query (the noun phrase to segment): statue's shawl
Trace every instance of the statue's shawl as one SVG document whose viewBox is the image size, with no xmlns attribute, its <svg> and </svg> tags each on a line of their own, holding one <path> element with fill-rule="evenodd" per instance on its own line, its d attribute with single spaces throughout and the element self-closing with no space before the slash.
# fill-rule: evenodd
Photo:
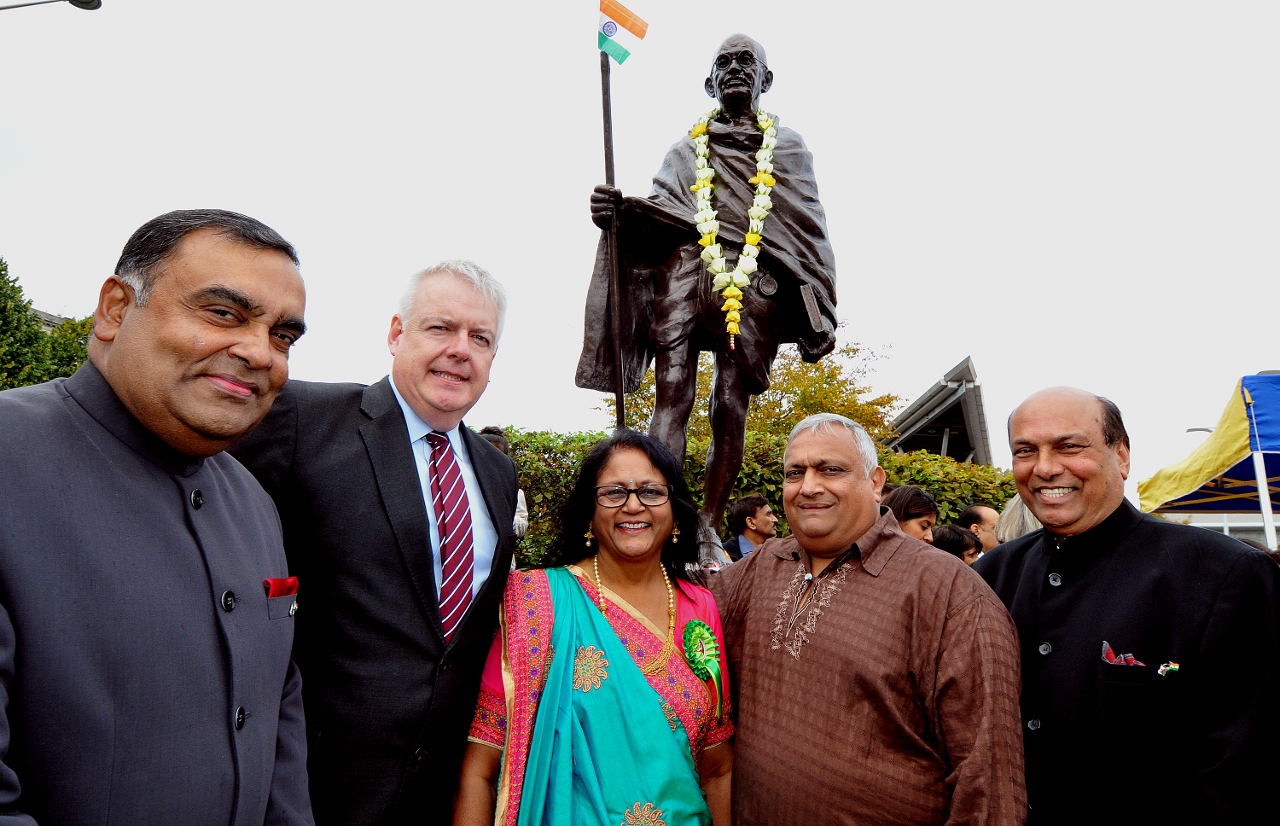
<svg viewBox="0 0 1280 826">
<path fill-rule="evenodd" d="M 634 392 L 653 357 L 652 341 L 654 281 L 662 272 L 679 266 L 678 246 L 696 243 L 699 236 L 695 227 L 696 197 L 690 188 L 695 181 L 695 145 L 687 135 L 671 147 L 653 181 L 653 190 L 647 198 L 626 198 L 617 226 L 620 267 L 622 356 L 625 391 Z M 835 264 L 813 170 L 812 156 L 798 133 L 779 126 L 773 162 L 777 182 L 770 194 L 773 206 L 765 223 L 760 258 L 763 269 L 781 280 L 789 276 L 812 289 L 829 338 L 835 327 Z M 754 198 L 755 155 L 763 137 L 754 125 L 734 127 L 714 120 L 709 123 L 711 165 L 716 171 L 713 207 L 717 210 L 720 229 L 717 240 L 723 244 L 731 268 L 741 249 L 749 222 L 747 211 Z M 586 304 L 584 344 L 576 376 L 577 386 L 607 392 L 615 390 L 608 312 L 608 238 L 602 233 Z M 824 337 L 812 328 L 804 312 L 784 320 L 782 342 Z"/>
</svg>

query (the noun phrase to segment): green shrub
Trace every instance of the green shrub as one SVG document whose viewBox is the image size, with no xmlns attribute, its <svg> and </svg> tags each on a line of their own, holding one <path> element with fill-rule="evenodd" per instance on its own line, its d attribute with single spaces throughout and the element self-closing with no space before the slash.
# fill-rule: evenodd
<svg viewBox="0 0 1280 826">
<path fill-rule="evenodd" d="M 953 459 L 922 451 L 903 453 L 882 451 L 880 460 L 889 482 L 901 485 L 912 485 L 922 488 L 936 499 L 940 508 L 939 522 L 944 523 L 952 521 L 970 504 L 985 504 L 998 510 L 1017 493 L 1011 472 L 983 465 L 964 464 Z"/>
<path fill-rule="evenodd" d="M 606 437 L 606 433 L 596 431 L 568 434 L 523 431 L 513 428 L 505 428 L 510 454 L 518 469 L 520 488 L 524 491 L 529 514 L 529 531 L 517 544 L 518 565 L 539 564 L 544 560 L 560 530 L 559 521 L 560 511 L 572 488 L 579 465 L 591 447 Z"/>
</svg>

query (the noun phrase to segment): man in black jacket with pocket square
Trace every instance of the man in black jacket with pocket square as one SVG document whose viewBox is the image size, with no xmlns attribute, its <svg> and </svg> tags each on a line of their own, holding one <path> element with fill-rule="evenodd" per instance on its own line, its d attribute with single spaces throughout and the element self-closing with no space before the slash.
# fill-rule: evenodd
<svg viewBox="0 0 1280 826">
<path fill-rule="evenodd" d="M 1280 571 L 1269 558 L 1226 536 L 1145 516 L 1124 499 L 1124 483 L 1129 471 L 1129 439 L 1114 403 L 1074 388 L 1053 388 L 1031 395 L 1008 419 L 1017 492 L 1045 528 L 997 547 L 973 566 L 1005 602 L 1018 627 L 1022 651 L 1022 715 L 1031 824 L 1126 823 L 1249 824 L 1275 818 L 1274 779 L 1280 767 L 1277 739 L 1280 643 L 1276 622 Z"/>
<path fill-rule="evenodd" d="M 319 824 L 448 823 L 482 668 L 497 626 L 497 610 L 513 554 L 517 475 L 512 461 L 461 423 L 485 389 L 505 314 L 505 291 L 490 274 L 469 261 L 446 261 L 416 275 L 391 323 L 388 344 L 393 357 L 392 375 L 372 385 L 288 382 L 266 420 L 235 451 L 276 501 L 284 527 L 285 549 L 301 587 L 295 656 L 303 677 L 312 800 Z"/>
</svg>

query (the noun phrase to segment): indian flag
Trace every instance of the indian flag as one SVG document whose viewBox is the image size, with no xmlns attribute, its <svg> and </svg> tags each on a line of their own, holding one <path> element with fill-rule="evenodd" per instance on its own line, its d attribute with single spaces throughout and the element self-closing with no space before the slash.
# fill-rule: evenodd
<svg viewBox="0 0 1280 826">
<path fill-rule="evenodd" d="M 611 56 L 618 64 L 622 64 L 645 36 L 647 32 L 648 24 L 628 9 L 614 0 L 600 0 L 600 15 L 598 39 L 598 48 Z"/>
</svg>

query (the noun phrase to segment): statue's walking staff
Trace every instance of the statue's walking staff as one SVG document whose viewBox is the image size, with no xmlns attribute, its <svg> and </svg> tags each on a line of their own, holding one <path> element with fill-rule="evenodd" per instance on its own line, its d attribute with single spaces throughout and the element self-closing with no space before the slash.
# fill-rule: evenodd
<svg viewBox="0 0 1280 826">
<path fill-rule="evenodd" d="M 616 217 L 607 232 L 607 240 L 609 267 L 609 305 L 614 372 L 616 423 L 618 429 L 625 428 L 624 386 L 622 360 L 620 298 L 620 282 L 617 237 L 617 226 L 620 215 Z M 611 116 L 610 61 L 608 52 L 600 51 L 606 184 L 615 187 L 614 149 Z"/>
<path fill-rule="evenodd" d="M 615 0 L 601 0 L 600 7 L 601 13 L 598 40 L 601 74 L 606 184 L 615 187 L 614 151 L 611 114 L 610 57 L 622 64 L 631 53 L 620 41 L 631 38 L 644 39 L 648 24 Z M 609 293 L 608 297 L 614 377 L 616 428 L 625 428 L 624 371 L 622 360 L 622 324 L 620 303 L 621 299 L 617 234 L 620 215 L 616 215 L 606 232 L 609 274 Z"/>
</svg>

